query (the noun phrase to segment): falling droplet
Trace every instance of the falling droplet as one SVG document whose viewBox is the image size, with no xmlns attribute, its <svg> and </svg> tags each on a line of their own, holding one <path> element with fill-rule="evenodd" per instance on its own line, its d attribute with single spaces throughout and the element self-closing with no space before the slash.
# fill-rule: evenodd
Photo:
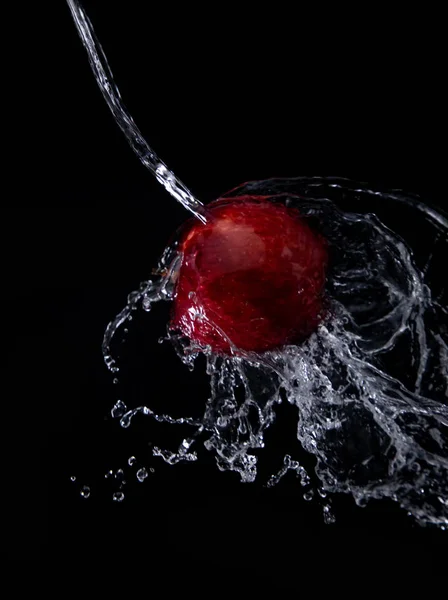
<svg viewBox="0 0 448 600">
<path fill-rule="evenodd" d="M 146 469 L 144 468 L 142 468 L 137 471 L 136 476 L 138 480 L 138 481 L 142 482 L 148 477 L 148 473 Z"/>
<path fill-rule="evenodd" d="M 136 458 L 135 456 L 131 456 L 128 460 L 128 465 L 131 466 L 135 464 L 136 462 Z"/>
<path fill-rule="evenodd" d="M 90 487 L 85 485 L 81 488 L 80 495 L 84 498 L 89 498 L 90 494 Z"/>
<path fill-rule="evenodd" d="M 323 506 L 323 519 L 325 524 L 332 524 L 336 522 L 336 520 L 335 516 L 331 510 L 331 506 L 328 504 Z"/>
<path fill-rule="evenodd" d="M 74 475 L 70 477 L 70 480 L 73 482 L 77 481 L 76 480 L 76 475 L 75 477 Z"/>
<path fill-rule="evenodd" d="M 156 472 L 155 471 L 155 470 L 152 466 L 150 469 L 151 474 L 152 473 Z"/>
<path fill-rule="evenodd" d="M 111 410 L 111 416 L 114 418 L 120 418 L 123 416 L 127 409 L 126 405 L 120 400 L 118 400 L 115 404 Z"/>
<path fill-rule="evenodd" d="M 123 501 L 125 496 L 123 492 L 116 492 L 112 494 L 113 501 L 117 502 L 121 502 Z"/>
<path fill-rule="evenodd" d="M 115 479 L 120 480 L 122 480 L 124 474 L 123 469 L 121 469 L 121 468 L 117 470 L 115 474 Z"/>
<path fill-rule="evenodd" d="M 310 490 L 304 493 L 303 496 L 304 500 L 307 501 L 311 501 L 313 498 L 314 496 L 314 492 L 311 488 Z"/>
</svg>

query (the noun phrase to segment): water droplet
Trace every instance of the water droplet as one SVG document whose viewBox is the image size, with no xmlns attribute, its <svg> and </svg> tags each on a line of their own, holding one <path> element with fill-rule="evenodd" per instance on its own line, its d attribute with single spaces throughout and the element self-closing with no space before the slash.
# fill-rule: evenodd
<svg viewBox="0 0 448 600">
<path fill-rule="evenodd" d="M 303 487 L 305 487 L 309 485 L 310 483 L 310 478 L 306 472 L 300 472 L 300 475 L 298 472 L 298 474 L 300 477 L 300 485 Z"/>
<path fill-rule="evenodd" d="M 103 476 L 106 478 L 108 478 L 113 475 L 113 471 L 111 470 L 110 470 Z"/>
<path fill-rule="evenodd" d="M 184 439 L 182 442 L 179 450 L 182 452 L 182 451 L 186 451 L 189 450 L 194 440 L 192 439 Z"/>
<path fill-rule="evenodd" d="M 123 332 L 126 334 L 130 331 L 129 330 L 128 328 L 124 328 Z"/>
<path fill-rule="evenodd" d="M 128 460 L 128 465 L 131 466 L 135 464 L 136 462 L 136 458 L 135 456 L 131 456 Z"/>
<path fill-rule="evenodd" d="M 112 382 L 115 386 L 117 384 L 119 383 L 119 379 L 118 378 L 114 378 Z"/>
<path fill-rule="evenodd" d="M 84 498 L 89 498 L 90 494 L 90 487 L 85 485 L 81 488 L 80 495 Z"/>
<path fill-rule="evenodd" d="M 70 477 L 70 480 L 73 482 L 77 481 L 76 480 L 76 475 L 75 477 L 74 475 Z"/>
<path fill-rule="evenodd" d="M 142 468 L 138 470 L 136 474 L 137 478 L 140 482 L 143 482 L 148 476 L 147 470 L 144 468 Z"/>
<path fill-rule="evenodd" d="M 125 414 L 124 414 L 120 420 L 120 425 L 124 428 L 128 428 L 130 425 L 133 417 L 135 413 L 133 412 L 135 411 L 131 411 Z"/>
<path fill-rule="evenodd" d="M 150 469 L 151 474 L 152 473 L 156 472 L 155 471 L 155 470 L 152 466 Z"/>
<path fill-rule="evenodd" d="M 321 496 L 319 497 L 326 498 L 327 496 L 327 492 L 322 488 L 318 488 L 318 490 L 317 490 L 319 495 Z"/>
<path fill-rule="evenodd" d="M 123 492 L 114 492 L 112 496 L 114 502 L 121 502 L 123 501 L 125 496 Z"/>
<path fill-rule="evenodd" d="M 120 400 L 118 400 L 115 404 L 111 410 L 111 416 L 114 418 L 119 418 L 123 416 L 127 409 L 126 405 Z"/>
<path fill-rule="evenodd" d="M 305 501 L 310 501 L 313 499 L 314 495 L 314 491 L 311 489 L 303 494 L 303 497 Z"/>
<path fill-rule="evenodd" d="M 325 524 L 332 524 L 336 522 L 336 519 L 334 514 L 332 513 L 330 505 L 324 505 L 323 508 L 323 519 Z"/>
</svg>

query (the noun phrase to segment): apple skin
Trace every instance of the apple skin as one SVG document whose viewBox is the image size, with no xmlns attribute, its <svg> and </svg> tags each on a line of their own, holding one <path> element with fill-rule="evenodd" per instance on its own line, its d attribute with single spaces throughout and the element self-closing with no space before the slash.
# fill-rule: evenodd
<svg viewBox="0 0 448 600">
<path fill-rule="evenodd" d="M 182 254 L 182 261 L 178 272 L 170 328 L 177 330 L 201 346 L 210 346 L 215 353 L 228 354 L 243 351 L 263 352 L 302 341 L 316 328 L 321 318 L 325 276 L 328 260 L 327 244 L 321 236 L 312 230 L 296 209 L 270 201 L 264 196 L 242 196 L 235 198 L 220 199 L 207 206 L 207 224 L 190 220 L 184 227 L 179 239 L 179 249 Z"/>
</svg>

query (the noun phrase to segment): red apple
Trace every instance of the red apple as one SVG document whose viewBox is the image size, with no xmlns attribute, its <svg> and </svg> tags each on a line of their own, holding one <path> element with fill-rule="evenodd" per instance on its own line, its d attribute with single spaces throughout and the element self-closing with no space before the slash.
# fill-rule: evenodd
<svg viewBox="0 0 448 600">
<path fill-rule="evenodd" d="M 325 240 L 310 228 L 297 210 L 259 196 L 243 196 L 236 198 L 221 199 L 208 205 L 208 221 L 205 225 L 198 221 L 189 222 L 181 235 L 179 248 L 183 256 L 177 279 L 171 326 L 201 345 L 209 345 L 214 352 L 229 353 L 230 348 L 261 352 L 301 341 L 313 331 L 319 322 L 327 261 L 327 248 Z"/>
</svg>

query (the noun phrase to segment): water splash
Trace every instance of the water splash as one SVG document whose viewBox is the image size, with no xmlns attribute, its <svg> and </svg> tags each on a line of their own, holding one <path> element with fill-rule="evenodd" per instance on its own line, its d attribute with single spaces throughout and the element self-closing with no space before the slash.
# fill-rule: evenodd
<svg viewBox="0 0 448 600">
<path fill-rule="evenodd" d="M 92 25 L 81 4 L 78 0 L 67 0 L 77 30 L 88 56 L 88 59 L 96 81 L 109 108 L 117 124 L 125 135 L 128 142 L 142 164 L 148 169 L 173 197 L 203 223 L 207 221 L 204 207 L 200 201 L 195 198 L 187 187 L 183 184 L 150 147 L 142 135 L 124 104 L 103 50 L 96 36 Z"/>
<path fill-rule="evenodd" d="M 446 293 L 440 279 L 440 267 L 448 245 L 448 220 L 416 198 L 398 192 L 380 193 L 360 184 L 336 179 L 299 178 L 248 183 L 227 194 L 226 198 L 255 193 L 294 207 L 328 239 L 332 261 L 327 283 L 328 317 L 304 344 L 258 355 L 240 351 L 229 357 L 218 356 L 170 330 L 167 336 L 182 361 L 191 368 L 200 354 L 205 356 L 211 391 L 201 418 L 158 414 L 147 406 L 121 407 L 118 416 L 123 427 L 129 427 L 135 414 L 144 414 L 158 422 L 191 427 L 191 436 L 180 442 L 177 450 L 153 447 L 153 454 L 169 464 L 197 460 L 200 448 L 213 453 L 219 470 L 237 472 L 244 483 L 256 480 L 258 456 L 253 451 L 265 448 L 265 431 L 275 423 L 277 405 L 285 401 L 297 408 L 297 438 L 305 450 L 315 458 L 315 472 L 319 482 L 319 497 L 334 493 L 350 493 L 360 507 L 375 499 L 391 498 L 412 514 L 419 524 L 448 525 L 448 314 Z M 127 305 L 107 327 L 103 343 L 105 363 L 116 378 L 121 368 L 111 349 L 115 338 L 129 326 L 134 310 L 150 311 L 155 302 L 172 300 L 181 257 L 175 243 L 163 254 L 156 276 L 129 295 Z M 303 486 L 309 486 L 309 474 L 287 454 L 282 470 L 268 481 L 268 487 L 275 486 L 288 471 L 295 471 Z M 406 219 L 420 222 L 418 237 L 413 240 Z M 323 509 L 325 523 L 334 521 L 329 501 Z M 399 203 L 400 213 L 390 210 Z M 395 231 L 384 225 L 392 222 Z M 310 488 L 303 493 L 310 499 Z"/>
</svg>

